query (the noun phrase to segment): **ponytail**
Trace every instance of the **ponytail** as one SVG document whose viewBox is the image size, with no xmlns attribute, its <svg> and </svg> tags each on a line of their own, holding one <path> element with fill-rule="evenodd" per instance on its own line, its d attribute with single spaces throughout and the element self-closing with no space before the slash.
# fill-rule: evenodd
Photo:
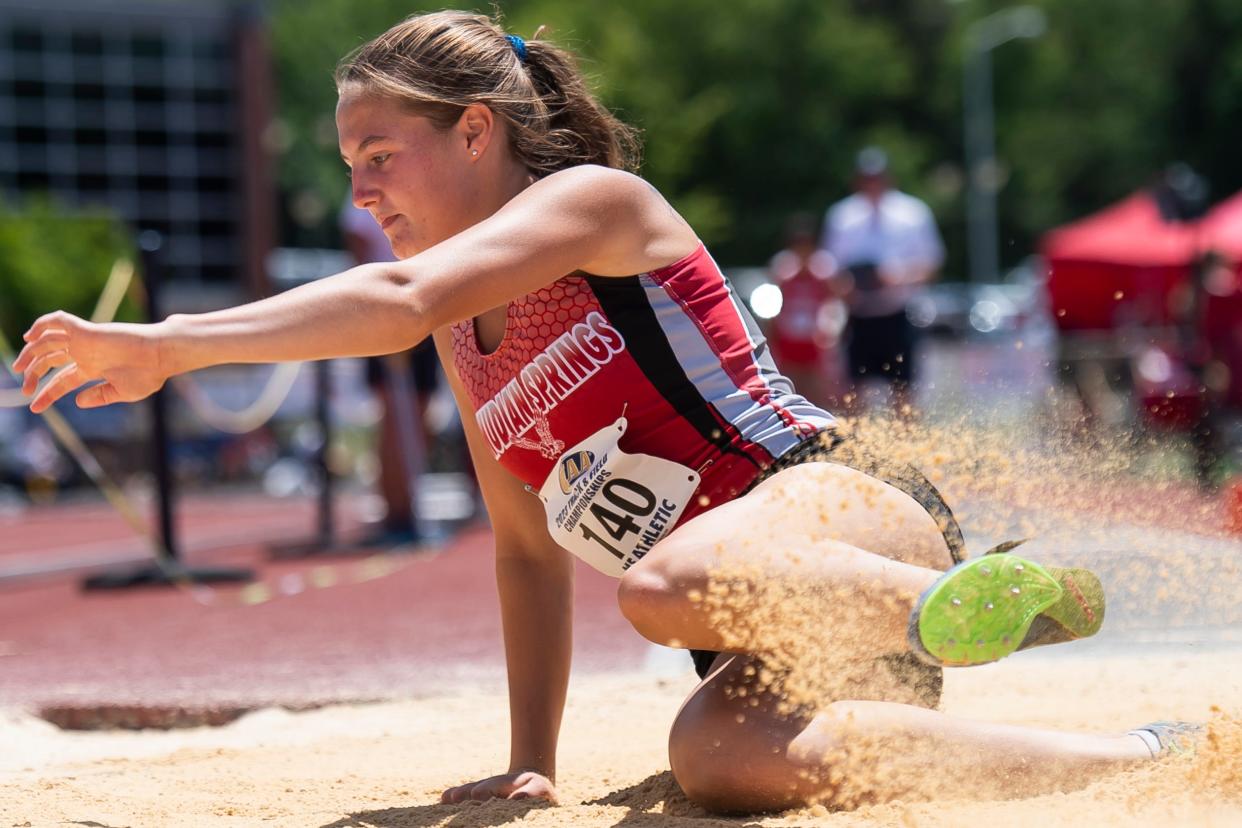
<svg viewBox="0 0 1242 828">
<path fill-rule="evenodd" d="M 513 154 L 537 177 L 581 164 L 594 164 L 636 172 L 639 161 L 639 143 L 636 131 L 616 118 L 592 94 L 572 54 L 539 37 L 542 27 L 529 42 L 507 34 L 489 17 L 461 12 L 447 11 L 410 17 L 344 58 L 335 75 L 338 93 L 350 88 L 397 99 L 444 130 L 454 125 L 467 105 L 485 104 L 508 125 Z"/>
</svg>

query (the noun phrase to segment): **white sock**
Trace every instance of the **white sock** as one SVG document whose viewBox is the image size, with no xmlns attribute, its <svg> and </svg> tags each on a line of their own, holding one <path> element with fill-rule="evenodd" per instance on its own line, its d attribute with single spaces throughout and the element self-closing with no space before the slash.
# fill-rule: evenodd
<svg viewBox="0 0 1242 828">
<path fill-rule="evenodd" d="M 1127 735 L 1135 736 L 1141 739 L 1150 752 L 1153 759 L 1161 755 L 1162 747 L 1158 737 L 1154 732 L 1144 729 L 1130 730 Z"/>
</svg>

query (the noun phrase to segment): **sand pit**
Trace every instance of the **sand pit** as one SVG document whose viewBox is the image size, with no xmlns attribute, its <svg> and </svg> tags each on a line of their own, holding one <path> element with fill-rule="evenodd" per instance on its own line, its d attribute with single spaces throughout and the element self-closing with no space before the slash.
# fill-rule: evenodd
<svg viewBox="0 0 1242 828">
<path fill-rule="evenodd" d="M 667 772 L 666 730 L 692 678 L 632 675 L 579 677 L 573 684 L 561 742 L 561 807 L 502 802 L 448 806 L 435 804 L 443 787 L 503 769 L 508 739 L 504 696 L 470 691 L 417 700 L 334 707 L 309 712 L 259 711 L 223 728 L 165 732 L 62 733 L 43 721 L 14 713 L 0 719 L 0 811 L 3 827 L 71 824 L 118 826 L 209 826 L 240 825 L 479 828 L 513 823 L 536 826 L 677 826 L 1032 825 L 1242 825 L 1242 740 L 1237 722 L 1218 729 L 1214 742 L 1193 759 L 1173 759 L 1098 781 L 1083 790 L 1009 802 L 959 802 L 946 790 L 943 802 L 889 804 L 838 814 L 818 808 L 746 820 L 723 820 L 706 814 L 684 800 Z M 1066 646 L 1059 654 L 1025 653 L 1000 664 L 948 673 L 943 709 L 976 718 L 1109 732 L 1159 718 L 1207 719 L 1213 706 L 1242 711 L 1242 649 L 1222 644 L 1135 656 L 1137 648 L 1083 655 Z"/>
</svg>

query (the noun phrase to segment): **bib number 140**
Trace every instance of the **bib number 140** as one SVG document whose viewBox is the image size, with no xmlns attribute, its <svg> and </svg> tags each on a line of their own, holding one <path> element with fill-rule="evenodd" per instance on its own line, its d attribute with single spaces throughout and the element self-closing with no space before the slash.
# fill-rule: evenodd
<svg viewBox="0 0 1242 828">
<path fill-rule="evenodd" d="M 599 492 L 607 503 L 616 508 L 617 512 L 598 502 L 592 503 L 588 510 L 604 534 L 620 544 L 630 534 L 638 534 L 642 530 L 635 519 L 651 515 L 656 505 L 656 497 L 650 489 L 634 481 L 623 478 L 616 478 L 606 482 Z M 578 526 L 585 539 L 598 544 L 619 559 L 625 559 L 625 554 L 596 531 L 584 519 Z"/>
</svg>

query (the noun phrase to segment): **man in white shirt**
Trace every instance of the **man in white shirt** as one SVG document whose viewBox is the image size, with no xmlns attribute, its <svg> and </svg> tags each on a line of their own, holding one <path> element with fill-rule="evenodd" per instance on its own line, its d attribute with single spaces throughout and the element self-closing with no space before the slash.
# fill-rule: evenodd
<svg viewBox="0 0 1242 828">
<path fill-rule="evenodd" d="M 899 413 L 909 413 L 909 386 L 915 375 L 914 330 L 906 315 L 907 305 L 919 289 L 933 279 L 943 262 L 944 250 L 933 215 L 924 201 L 894 189 L 889 178 L 887 155 L 876 146 L 860 151 L 855 165 L 854 194 L 832 206 L 826 214 L 821 245 L 836 259 L 850 311 L 850 330 L 847 356 L 852 387 L 846 399 L 860 401 L 858 384 L 870 377 L 890 383 L 892 403 Z"/>
</svg>

